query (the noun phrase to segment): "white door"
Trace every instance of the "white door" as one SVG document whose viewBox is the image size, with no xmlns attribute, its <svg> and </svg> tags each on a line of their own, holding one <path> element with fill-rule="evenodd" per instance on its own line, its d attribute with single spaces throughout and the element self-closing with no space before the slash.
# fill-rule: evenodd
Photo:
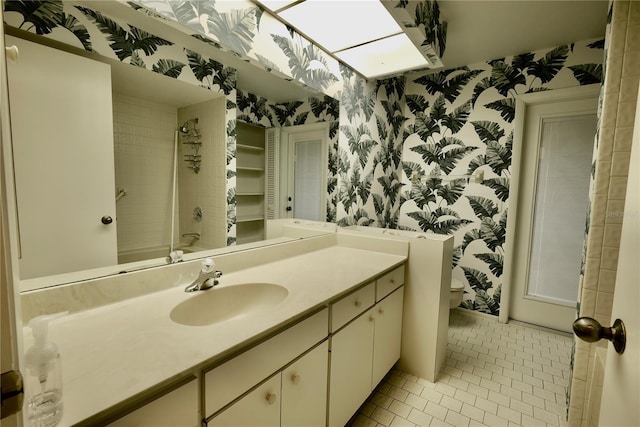
<svg viewBox="0 0 640 427">
<path fill-rule="evenodd" d="M 327 191 L 328 133 L 326 126 L 305 125 L 292 127 L 282 128 L 283 141 L 287 147 L 281 151 L 285 157 L 285 166 L 282 170 L 282 179 L 284 186 L 284 198 L 281 205 L 282 209 L 281 217 L 322 221 L 326 221 L 326 195 Z"/>
<path fill-rule="evenodd" d="M 21 250 L 20 277 L 25 279 L 117 264 L 117 249 L 111 80 L 110 67 L 105 64 L 17 38 L 7 37 L 7 43 L 17 45 L 20 50 L 20 60 L 8 64 L 9 93 L 11 112 L 11 126 L 19 224 L 19 241 Z"/>
<path fill-rule="evenodd" d="M 597 96 L 585 99 L 561 101 L 556 100 L 533 103 L 525 109 L 521 144 L 514 142 L 514 181 L 517 174 L 517 190 L 513 196 L 518 206 L 509 205 L 509 219 L 515 218 L 515 233 L 510 237 L 513 244 L 513 267 L 511 278 L 510 318 L 521 321 L 568 332 L 575 317 L 586 216 L 588 208 L 588 195 L 596 121 Z"/>
<path fill-rule="evenodd" d="M 640 426 L 640 420 L 640 354 L 640 317 L 638 307 L 640 303 L 640 204 L 639 200 L 640 186 L 640 105 L 636 110 L 636 115 L 626 196 L 623 219 L 621 240 L 611 320 L 620 319 L 626 324 L 626 348 L 623 354 L 617 354 L 612 345 L 608 345 L 602 395 L 599 426 Z"/>
</svg>

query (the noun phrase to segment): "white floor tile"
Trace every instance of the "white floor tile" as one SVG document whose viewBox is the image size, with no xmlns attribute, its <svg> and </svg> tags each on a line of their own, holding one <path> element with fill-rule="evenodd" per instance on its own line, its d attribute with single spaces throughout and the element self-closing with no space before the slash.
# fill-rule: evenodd
<svg viewBox="0 0 640 427">
<path fill-rule="evenodd" d="M 484 426 L 495 427 L 564 425 L 566 393 L 570 375 L 569 364 L 572 342 L 570 337 L 532 328 L 519 324 L 501 324 L 491 319 L 457 310 L 451 313 L 446 365 L 435 383 L 395 369 L 382 381 L 351 421 L 351 427 L 423 427 L 456 426 L 473 427 Z"/>
</svg>

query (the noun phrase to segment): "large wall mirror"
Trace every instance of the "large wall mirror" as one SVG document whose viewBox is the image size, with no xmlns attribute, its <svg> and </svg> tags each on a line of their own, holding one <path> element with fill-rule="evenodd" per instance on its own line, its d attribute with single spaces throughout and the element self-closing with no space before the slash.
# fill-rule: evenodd
<svg viewBox="0 0 640 427">
<path fill-rule="evenodd" d="M 17 45 L 21 52 L 19 62 L 9 64 L 10 98 L 20 251 L 20 276 L 26 290 L 165 264 L 170 251 L 182 250 L 185 259 L 193 259 L 212 249 L 243 250 L 243 242 L 262 240 L 266 233 L 258 231 L 249 239 L 241 239 L 242 229 L 256 224 L 242 225 L 246 218 L 265 210 L 264 200 L 246 207 L 249 192 L 242 193 L 243 175 L 252 176 L 261 169 L 259 155 L 266 147 L 246 148 L 254 142 L 237 142 L 246 147 L 235 152 L 236 118 L 258 130 L 270 127 L 269 119 L 245 114 L 247 99 L 266 100 L 272 104 L 297 102 L 303 103 L 323 96 L 261 70 L 194 37 L 190 37 L 161 21 L 115 2 L 99 2 L 108 13 L 112 6 L 119 12 L 129 13 L 136 25 L 143 25 L 178 46 L 201 53 L 237 71 L 234 95 L 238 94 L 238 106 L 231 106 L 226 94 L 92 53 L 11 27 L 13 17 L 8 14 L 7 45 Z M 248 161 L 239 157 L 249 151 Z M 264 187 L 264 177 L 255 184 Z M 280 128 L 290 123 L 275 123 Z"/>
</svg>

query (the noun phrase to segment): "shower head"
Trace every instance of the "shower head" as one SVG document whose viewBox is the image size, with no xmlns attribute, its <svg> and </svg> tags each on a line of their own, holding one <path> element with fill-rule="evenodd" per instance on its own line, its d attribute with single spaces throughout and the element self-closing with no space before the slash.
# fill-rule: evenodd
<svg viewBox="0 0 640 427">
<path fill-rule="evenodd" d="M 198 122 L 198 118 L 196 117 L 197 118 L 187 120 L 179 129 L 180 132 L 184 134 L 188 134 L 189 132 L 189 124 L 191 123 L 195 128 L 195 126 Z"/>
</svg>

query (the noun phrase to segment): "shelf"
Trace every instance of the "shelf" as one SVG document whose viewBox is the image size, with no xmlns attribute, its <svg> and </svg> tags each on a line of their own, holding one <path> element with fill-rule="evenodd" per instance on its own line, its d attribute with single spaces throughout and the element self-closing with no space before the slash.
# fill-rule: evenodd
<svg viewBox="0 0 640 427">
<path fill-rule="evenodd" d="M 249 150 L 256 151 L 264 152 L 264 147 L 255 146 L 243 144 L 236 144 L 236 148 L 239 149 Z"/>
<path fill-rule="evenodd" d="M 247 167 L 237 166 L 236 169 L 238 171 L 245 171 L 260 172 L 264 172 L 265 169 L 263 168 L 251 167 Z"/>
<path fill-rule="evenodd" d="M 236 192 L 236 196 L 264 196 L 264 192 Z"/>
<path fill-rule="evenodd" d="M 236 223 L 241 223 L 259 221 L 264 221 L 264 216 L 246 216 L 248 217 L 237 216 L 236 221 Z"/>
</svg>

